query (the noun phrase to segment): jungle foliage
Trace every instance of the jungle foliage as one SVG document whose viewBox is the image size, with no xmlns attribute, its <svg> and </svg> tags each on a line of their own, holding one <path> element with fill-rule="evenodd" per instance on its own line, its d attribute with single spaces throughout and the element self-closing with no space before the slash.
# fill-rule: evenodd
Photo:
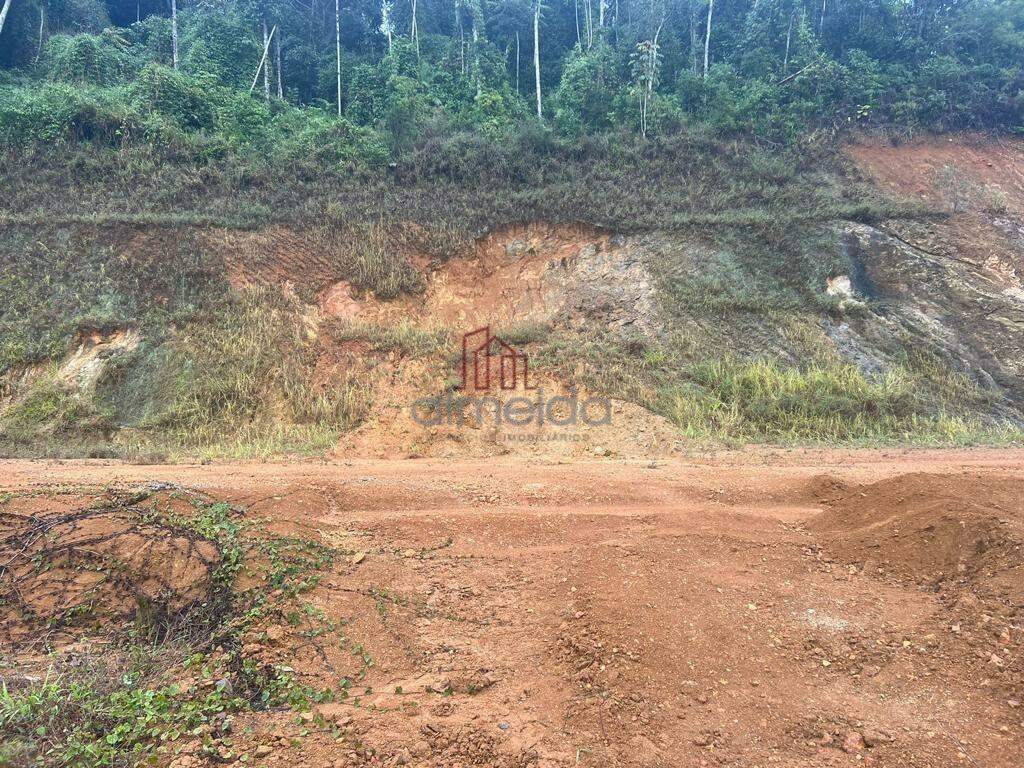
<svg viewBox="0 0 1024 768">
<path fill-rule="evenodd" d="M 757 135 L 778 144 L 831 135 L 854 126 L 885 126 L 899 131 L 977 129 L 1019 132 L 1024 124 L 1024 4 L 1017 0 L 959 0 L 955 2 L 864 0 L 835 4 L 790 0 L 654 0 L 557 0 L 537 6 L 529 0 L 421 0 L 343 0 L 336 5 L 298 0 L 182 0 L 171 17 L 170 4 L 148 0 L 12 0 L 0 33 L 0 144 L 18 147 L 33 143 L 84 142 L 121 147 L 128 145 L 172 146 L 200 159 L 238 151 L 283 162 L 310 158 L 325 164 L 383 165 L 437 136 L 469 131 L 495 142 L 533 120 L 569 140 L 610 131 L 659 136 L 697 127 L 717 135 Z M 534 72 L 534 14 L 538 14 L 537 67 Z"/>
</svg>

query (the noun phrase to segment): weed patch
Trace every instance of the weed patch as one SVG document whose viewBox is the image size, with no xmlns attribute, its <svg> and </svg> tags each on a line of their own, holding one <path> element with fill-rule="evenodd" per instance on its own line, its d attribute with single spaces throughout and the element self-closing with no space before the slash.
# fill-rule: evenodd
<svg viewBox="0 0 1024 768">
<path fill-rule="evenodd" d="M 231 722 L 237 713 L 279 707 L 303 711 L 316 702 L 343 699 L 357 674 L 320 687 L 303 684 L 293 669 L 242 650 L 270 622 L 290 621 L 314 647 L 349 644 L 339 628 L 302 598 L 341 552 L 300 538 L 270 534 L 240 510 L 183 489 L 165 487 L 126 494 L 107 494 L 100 503 L 62 515 L 36 518 L 9 533 L 0 544 L 7 557 L 8 579 L 4 597 L 5 629 L 31 633 L 46 646 L 86 626 L 106 637 L 101 651 L 51 654 L 43 680 L 18 687 L 0 687 L 0 727 L 5 735 L 5 748 L 44 766 L 130 766 L 144 760 L 161 761 L 187 748 L 217 760 L 249 760 L 232 747 Z M 179 572 L 168 576 L 168 587 L 154 593 L 148 586 L 154 575 L 141 566 L 173 572 L 170 562 L 145 562 L 132 557 L 132 530 L 144 530 L 151 541 L 176 541 L 179 554 L 190 547 L 203 550 L 205 571 L 196 597 L 179 604 L 172 601 Z M 74 598 L 66 605 L 53 605 L 50 616 L 15 609 L 14 591 L 44 592 L 59 576 Z M 82 589 L 83 574 L 100 573 L 100 582 Z M 76 550 L 89 544 L 96 556 L 83 560 Z"/>
</svg>

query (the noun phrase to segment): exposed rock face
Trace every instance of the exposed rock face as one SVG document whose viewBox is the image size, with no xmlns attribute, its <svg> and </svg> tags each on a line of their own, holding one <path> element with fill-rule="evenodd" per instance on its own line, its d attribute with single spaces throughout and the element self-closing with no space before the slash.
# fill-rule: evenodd
<svg viewBox="0 0 1024 768">
<path fill-rule="evenodd" d="M 80 336 L 79 344 L 62 364 L 57 374 L 58 378 L 70 391 L 84 393 L 90 391 L 96 384 L 109 361 L 135 349 L 141 340 L 140 334 L 134 328 L 105 334 L 95 331 Z"/>
<path fill-rule="evenodd" d="M 945 359 L 984 386 L 1002 389 L 1015 405 L 1024 401 L 1024 295 L 1019 284 L 1009 284 L 981 264 L 914 245 L 904 237 L 857 223 L 842 226 L 840 236 L 850 262 L 864 271 L 860 288 L 876 294 L 869 313 L 853 323 L 832 323 L 829 333 L 842 353 L 868 370 L 885 364 L 894 341 L 908 343 Z"/>
<path fill-rule="evenodd" d="M 37 383 L 52 378 L 64 391 L 77 396 L 89 396 L 110 363 L 137 348 L 142 338 L 137 329 L 119 329 L 108 333 L 93 330 L 80 332 L 76 344 L 61 362 L 55 372 L 51 373 L 51 363 L 42 363 L 28 366 L 11 371 L 0 377 L 0 414 L 17 399 L 25 394 Z"/>
<path fill-rule="evenodd" d="M 551 304 L 557 306 L 570 325 L 585 326 L 599 323 L 611 330 L 625 331 L 635 329 L 647 335 L 654 335 L 660 327 L 661 301 L 641 250 L 622 236 L 614 236 L 600 243 L 588 243 L 573 257 L 565 262 L 549 264 L 547 293 Z"/>
</svg>

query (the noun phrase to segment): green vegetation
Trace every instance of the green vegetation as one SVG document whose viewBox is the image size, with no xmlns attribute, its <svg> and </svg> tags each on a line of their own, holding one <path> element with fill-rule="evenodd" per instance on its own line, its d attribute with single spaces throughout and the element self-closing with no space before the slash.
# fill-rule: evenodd
<svg viewBox="0 0 1024 768">
<path fill-rule="evenodd" d="M 695 388 L 672 394 L 666 415 L 689 437 L 712 439 L 724 437 L 737 442 L 758 441 L 785 442 L 968 442 L 980 439 L 990 441 L 1021 439 L 1020 430 L 987 424 L 982 419 L 950 415 L 968 412 L 971 404 L 977 405 L 984 396 L 955 374 L 947 373 L 949 388 L 968 391 L 971 397 L 962 399 L 935 398 L 917 370 L 900 367 L 870 378 L 851 364 L 841 363 L 788 366 L 763 359 L 745 362 L 727 359 L 699 363 L 688 371 Z"/>
<path fill-rule="evenodd" d="M 42 372 L 34 388 L 0 415 L 0 443 L 13 454 L 46 452 L 61 455 L 173 455 L 196 449 L 200 455 L 231 455 L 239 458 L 322 451 L 335 443 L 339 435 L 359 423 L 369 405 L 366 391 L 354 378 L 317 382 L 316 371 L 318 348 L 315 328 L 304 319 L 302 302 L 275 289 L 257 289 L 210 300 L 210 305 L 181 324 L 151 324 L 153 338 L 109 361 L 94 389 L 71 394 L 55 381 L 53 373 Z M 115 444 L 111 440 L 116 430 L 122 431 Z"/>
<path fill-rule="evenodd" d="M 15 688 L 0 687 L 0 754 L 21 764 L 94 768 L 132 765 L 177 754 L 187 742 L 217 761 L 242 757 L 231 749 L 231 719 L 238 713 L 284 706 L 300 713 L 318 702 L 347 698 L 349 685 L 361 678 L 371 660 L 364 656 L 360 672 L 315 687 L 302 683 L 294 670 L 282 664 L 267 664 L 242 653 L 243 638 L 260 634 L 269 623 L 287 624 L 321 651 L 329 643 L 346 650 L 349 643 L 338 626 L 302 599 L 342 552 L 304 539 L 270 534 L 229 506 L 181 490 L 153 495 L 145 491 L 126 499 L 112 499 L 83 514 L 122 515 L 134 523 L 214 546 L 218 554 L 210 572 L 210 598 L 176 615 L 159 614 L 156 624 L 148 623 L 153 616 L 139 609 L 134 625 L 126 632 L 94 606 L 63 612 L 38 630 L 44 638 L 66 626 L 88 626 L 107 635 L 103 654 L 83 654 L 76 664 L 57 660 L 42 681 Z M 63 565 L 58 561 L 64 549 L 58 545 L 37 555 L 36 575 Z"/>
<path fill-rule="evenodd" d="M 604 136 L 571 141 L 531 128 L 498 144 L 467 134 L 436 137 L 402 155 L 387 171 L 371 172 L 320 164 L 306 157 L 285 163 L 229 157 L 199 162 L 163 149 L 46 148 L 7 153 L 13 162 L 0 164 L 0 180 L 7 191 L 0 205 L 0 223 L 13 230 L 48 228 L 58 225 L 89 231 L 112 226 L 163 228 L 294 226 L 340 249 L 350 243 L 362 244 L 368 259 L 384 245 L 378 231 L 384 226 L 394 245 L 413 245 L 440 259 L 452 255 L 470 239 L 506 223 L 524 221 L 584 222 L 621 232 L 702 227 L 742 227 L 750 231 L 781 231 L 795 225 L 843 219 L 871 222 L 897 215 L 932 215 L 927 211 L 883 199 L 865 184 L 838 182 L 844 161 L 824 146 L 779 150 L 744 142 L 723 142 L 688 132 L 639 144 L 626 136 Z M 394 288 L 410 288 L 407 275 L 388 269 Z M 19 163 L 30 165 L 34 173 L 22 173 Z"/>
<path fill-rule="evenodd" d="M 446 329 L 427 330 L 406 322 L 389 325 L 373 324 L 355 321 L 341 321 L 333 323 L 327 330 L 333 342 L 340 344 L 348 342 L 364 342 L 375 352 L 392 353 L 407 357 L 424 357 L 449 353 L 452 342 L 452 334 Z"/>
<path fill-rule="evenodd" d="M 759 353 L 787 347 L 765 318 L 800 336 L 809 317 L 838 313 L 837 301 L 822 293 L 824 280 L 851 267 L 835 244 L 835 223 L 934 218 L 939 212 L 882 197 L 851 174 L 834 142 L 851 130 L 883 130 L 897 140 L 922 130 L 1022 131 L 1024 19 L 1020 2 L 975 2 L 941 7 L 861 0 L 834 6 L 784 0 L 711 5 L 705 0 L 670 2 L 420 3 L 415 21 L 412 4 L 342 0 L 339 38 L 330 4 L 301 13 L 277 0 L 211 5 L 182 1 L 173 20 L 165 3 L 13 1 L 0 33 L 0 235 L 0 318 L 0 380 L 20 396 L 0 413 L 0 452 L 23 454 L 259 456 L 322 451 L 364 418 L 371 404 L 364 381 L 323 377 L 322 341 L 365 343 L 373 355 L 433 356 L 448 340 L 413 326 L 320 325 L 309 314 L 326 287 L 343 280 L 383 301 L 417 294 L 424 288 L 421 265 L 465 254 L 474 238 L 512 222 L 584 223 L 619 233 L 673 232 L 706 246 L 700 262 L 670 252 L 648 265 L 667 308 L 672 350 L 629 349 L 604 356 L 590 383 L 666 414 L 687 430 L 745 439 L 857 439 L 873 430 L 892 436 L 944 413 L 938 386 L 908 405 L 896 382 L 864 380 L 815 359 L 820 340 L 809 339 L 777 370 L 760 370 Z M 72 394 L 43 371 L 92 334 L 136 330 L 142 343 L 111 361 L 93 391 Z M 969 202 L 995 212 L 1006 204 L 949 169 L 937 180 L 953 212 Z M 568 340 L 549 328 L 506 328 L 513 341 L 556 349 Z M 859 408 L 877 414 L 845 435 L 835 423 Z M 247 293 L 231 284 L 281 282 L 292 281 L 284 291 Z M 749 392 L 788 391 L 752 411 Z M 720 333 L 696 332 L 698 315 L 719 324 Z M 734 361 L 720 356 L 726 339 L 738 340 Z M 796 402 L 826 400 L 819 411 Z M 305 259 L 289 270 L 292 249 Z M 21 376 L 34 382 L 26 400 Z"/>
<path fill-rule="evenodd" d="M 209 5 L 181 2 L 174 17 L 163 3 L 110 0 L 93 3 L 13 0 L 0 36 L 0 145 L 22 147 L 36 143 L 84 142 L 113 147 L 160 146 L 200 160 L 236 153 L 282 163 L 307 158 L 323 165 L 381 167 L 437 136 L 465 132 L 497 145 L 528 120 L 573 140 L 613 132 L 666 136 L 696 125 L 716 135 L 756 134 L 781 143 L 799 142 L 860 126 L 882 126 L 902 131 L 977 128 L 1018 131 L 1022 128 L 1021 65 L 1024 55 L 1024 16 L 1019 2 L 971 2 L 940 6 L 857 0 L 832 7 L 802 0 L 760 0 L 713 6 L 705 0 L 534 3 L 530 1 L 402 4 L 372 0 L 343 1 L 338 25 L 329 4 L 300 13 L 282 0 Z M 535 13 L 539 14 L 539 39 L 533 35 Z"/>
<path fill-rule="evenodd" d="M 286 423 L 298 425 L 329 425 L 342 432 L 357 423 L 364 407 L 355 391 L 348 389 L 337 392 L 315 387 L 316 348 L 312 329 L 304 324 L 299 303 L 275 290 L 267 289 L 244 293 L 238 300 L 225 302 L 208 322 L 192 324 L 178 333 L 157 353 L 156 376 L 139 382 L 132 379 L 130 371 L 119 381 L 109 383 L 111 400 L 123 403 L 145 400 L 149 408 L 140 414 L 139 426 L 173 436 L 187 437 L 201 444 L 231 428 L 247 425 L 259 430 L 258 418 L 278 405 Z M 163 385 L 163 395 L 155 398 L 150 391 L 141 398 L 137 386 L 152 387 L 155 381 Z"/>
<path fill-rule="evenodd" d="M 720 353 L 712 337 L 676 332 L 667 345 L 654 345 L 639 336 L 631 344 L 606 333 L 548 339 L 536 349 L 543 365 L 568 377 L 573 373 L 585 389 L 639 404 L 675 423 L 684 438 L 705 444 L 723 442 L 736 445 L 753 442 L 794 443 L 1007 443 L 1024 441 L 1024 430 L 1013 423 L 995 420 L 987 414 L 997 398 L 939 360 L 920 352 L 906 353 L 904 362 L 873 376 L 825 351 L 820 339 L 791 340 L 797 349 L 807 344 L 806 362 L 782 362 L 759 355 L 755 350 L 764 337 L 749 338 L 750 350 L 744 357 Z M 727 338 L 743 337 L 743 309 L 738 317 L 723 321 Z M 776 320 L 790 326 L 789 334 L 806 332 L 807 318 L 798 315 Z"/>
</svg>

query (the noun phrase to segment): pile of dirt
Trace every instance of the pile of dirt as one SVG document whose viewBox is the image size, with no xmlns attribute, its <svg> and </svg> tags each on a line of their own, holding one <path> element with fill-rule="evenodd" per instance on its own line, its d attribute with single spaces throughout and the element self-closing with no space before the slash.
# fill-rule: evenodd
<svg viewBox="0 0 1024 768">
<path fill-rule="evenodd" d="M 811 493 L 826 510 L 809 522 L 808 528 L 824 537 L 828 550 L 842 562 L 859 566 L 869 575 L 886 574 L 942 590 L 966 586 L 1018 609 L 1024 605 L 1024 478 L 992 475 L 981 481 L 971 477 L 912 473 L 865 485 L 847 485 L 830 477 L 813 482 Z"/>
<path fill-rule="evenodd" d="M 186 528 L 152 518 L 145 513 L 157 503 L 182 505 L 183 501 L 163 492 L 157 496 L 145 492 L 129 495 L 101 495 L 85 506 L 33 508 L 33 496 L 16 496 L 0 512 L 0 638 L 16 641 L 46 632 L 72 631 L 84 622 L 115 631 L 127 622 L 138 622 L 160 633 L 170 620 L 213 600 L 213 574 L 222 557 L 215 543 Z"/>
</svg>

